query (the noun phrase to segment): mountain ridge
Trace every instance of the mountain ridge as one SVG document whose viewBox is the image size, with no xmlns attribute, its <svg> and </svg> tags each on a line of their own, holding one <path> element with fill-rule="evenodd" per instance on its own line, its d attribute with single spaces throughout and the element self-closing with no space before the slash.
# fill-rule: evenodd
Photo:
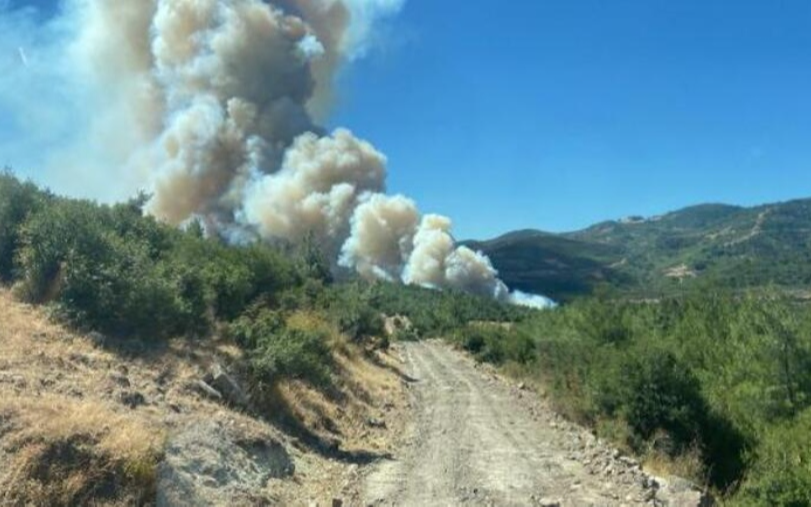
<svg viewBox="0 0 811 507">
<path fill-rule="evenodd" d="M 708 203 L 691 206 L 653 217 L 632 216 L 617 220 L 607 220 L 576 231 L 557 233 L 531 229 L 511 231 L 489 240 L 468 240 L 460 243 L 487 254 L 506 283 L 513 289 L 544 294 L 563 301 L 592 293 L 598 286 L 607 285 L 624 293 L 643 296 L 664 294 L 685 290 L 710 278 L 716 286 L 738 289 L 772 285 L 804 290 L 811 282 L 811 197 L 748 207 L 719 203 Z"/>
</svg>

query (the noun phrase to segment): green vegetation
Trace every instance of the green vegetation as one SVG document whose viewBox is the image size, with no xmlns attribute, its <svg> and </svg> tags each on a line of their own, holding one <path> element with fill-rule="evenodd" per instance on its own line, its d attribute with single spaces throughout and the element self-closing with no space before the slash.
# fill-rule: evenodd
<svg viewBox="0 0 811 507">
<path fill-rule="evenodd" d="M 478 358 L 540 382 L 563 413 L 652 460 L 666 460 L 724 494 L 732 505 L 811 505 L 811 313 L 806 303 L 785 297 L 783 290 L 741 291 L 770 280 L 796 288 L 811 280 L 805 230 L 797 226 L 811 215 L 808 203 L 800 202 L 757 210 L 712 206 L 679 212 L 654 221 L 603 224 L 560 241 L 548 234 L 520 233 L 501 239 L 495 251 L 508 253 L 515 244 L 530 244 L 513 271 L 520 274 L 523 263 L 546 254 L 540 244 L 566 252 L 572 271 L 559 279 L 561 294 L 589 293 L 600 284 L 621 289 L 599 291 L 554 311 L 538 312 L 464 294 L 356 280 L 337 282 L 311 240 L 295 248 L 252 244 L 232 246 L 205 236 L 199 223 L 177 230 L 143 214 L 144 196 L 113 206 L 59 197 L 5 173 L 0 176 L 0 278 L 22 298 L 51 307 L 56 315 L 76 328 L 99 331 L 113 339 L 163 340 L 177 335 L 205 339 L 214 333 L 228 337 L 243 349 L 248 373 L 258 386 L 292 378 L 326 388 L 331 382 L 336 334 L 367 348 L 388 346 L 384 316 L 399 316 L 410 324 L 397 330 L 393 339 L 408 340 L 444 336 Z M 679 261 L 702 274 L 677 285 L 656 273 Z M 577 250 L 585 245 L 598 245 L 588 256 Z M 543 269 L 531 281 L 549 280 Z M 720 247 L 713 234 L 727 237 Z M 642 300 L 650 292 L 661 296 Z"/>
<path fill-rule="evenodd" d="M 58 197 L 31 184 L 22 182 L 10 173 L 0 174 L 0 279 L 28 302 L 49 305 L 57 316 L 77 329 L 98 331 L 114 339 L 136 339 L 151 343 L 180 335 L 204 339 L 221 330 L 244 349 L 254 381 L 266 384 L 290 377 L 321 386 L 329 384 L 332 371 L 330 339 L 338 333 L 361 345 L 387 347 L 383 314 L 408 316 L 414 327 L 399 332 L 401 338 L 440 335 L 473 320 L 516 320 L 528 312 L 466 295 L 352 280 L 341 283 L 334 282 L 327 262 L 309 238 L 298 246 L 282 245 L 275 247 L 257 242 L 241 246 L 229 245 L 217 237 L 206 238 L 202 227 L 195 221 L 183 230 L 163 224 L 142 212 L 147 198 L 141 195 L 129 202 L 108 206 L 88 201 Z M 288 323 L 299 312 L 307 312 L 323 325 L 299 328 Z"/>
<path fill-rule="evenodd" d="M 296 329 L 288 327 L 286 319 L 281 313 L 263 309 L 258 309 L 245 315 L 231 325 L 230 332 L 237 342 L 249 351 L 250 367 L 255 379 L 261 383 L 271 384 L 278 378 L 290 378 L 308 381 L 315 385 L 322 386 L 330 383 L 330 369 L 332 365 L 331 352 L 327 344 L 329 336 L 325 331 Z"/>
<path fill-rule="evenodd" d="M 325 337 L 287 329 L 283 320 L 273 326 L 261 308 L 280 307 L 283 301 L 300 301 L 311 287 L 323 292 L 322 281 L 313 277 L 312 267 L 279 250 L 265 245 L 228 246 L 216 238 L 205 238 L 199 225 L 194 223 L 184 231 L 161 223 L 143 214 L 144 196 L 126 203 L 111 206 L 57 197 L 7 173 L 0 176 L 0 275 L 24 300 L 52 306 L 56 315 L 76 328 L 99 331 L 112 338 L 154 341 L 179 336 L 204 338 L 213 333 L 219 324 L 233 322 L 234 336 L 244 346 L 258 379 L 298 377 L 305 369 L 310 377 L 322 381 L 329 375 Z"/>
<path fill-rule="evenodd" d="M 583 300 L 552 312 L 539 312 L 509 328 L 502 325 L 472 325 L 453 334 L 453 340 L 482 360 L 507 366 L 546 385 L 557 407 L 572 418 L 596 428 L 603 436 L 619 441 L 632 450 L 653 459 L 700 463 L 691 472 L 692 478 L 728 494 L 731 503 L 746 505 L 811 505 L 809 426 L 811 411 L 811 315 L 806 304 L 799 304 L 770 291 L 743 295 L 705 290 L 694 294 L 645 303 L 626 302 L 605 297 Z"/>
<path fill-rule="evenodd" d="M 811 200 L 807 199 L 750 208 L 711 204 L 696 206 L 646 220 L 639 217 L 601 223 L 581 231 L 564 234 L 551 234 L 534 231 L 514 232 L 491 241 L 469 243 L 488 254 L 504 280 L 511 287 L 529 292 L 543 293 L 559 301 L 567 301 L 593 293 L 596 287 L 607 284 L 629 296 L 642 298 L 691 292 L 694 287 L 710 284 L 718 288 L 741 290 L 773 284 L 788 289 L 805 289 L 811 281 Z"/>
</svg>

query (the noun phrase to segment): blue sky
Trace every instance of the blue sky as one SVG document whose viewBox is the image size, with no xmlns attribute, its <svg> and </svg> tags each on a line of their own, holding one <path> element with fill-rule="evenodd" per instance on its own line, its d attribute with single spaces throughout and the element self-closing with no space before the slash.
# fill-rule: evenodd
<svg viewBox="0 0 811 507">
<path fill-rule="evenodd" d="M 507 3 L 493 0 L 461 1 L 410 0 L 391 30 L 388 47 L 353 67 L 341 82 L 344 96 L 333 122 L 372 140 L 390 159 L 390 190 L 414 196 L 425 210 L 437 210 L 454 218 L 458 237 L 487 237 L 515 228 L 531 227 L 556 231 L 580 228 L 597 221 L 634 214 L 650 215 L 701 202 L 751 204 L 811 196 L 811 1 L 613 0 L 519 1 Z"/>
<path fill-rule="evenodd" d="M 610 0 L 523 0 L 517 1 L 407 0 L 401 15 L 386 27 L 382 46 L 344 72 L 340 82 L 340 98 L 329 126 L 345 126 L 371 141 L 389 157 L 389 190 L 414 197 L 424 211 L 446 214 L 455 220 L 457 237 L 490 237 L 512 229 L 529 227 L 555 231 L 578 229 L 597 221 L 634 214 L 651 215 L 702 202 L 752 204 L 811 196 L 811 3 L 806 0 Z M 54 5 L 54 0 L 11 0 L 10 4 Z M 0 135 L 11 127 L 0 118 Z"/>
</svg>

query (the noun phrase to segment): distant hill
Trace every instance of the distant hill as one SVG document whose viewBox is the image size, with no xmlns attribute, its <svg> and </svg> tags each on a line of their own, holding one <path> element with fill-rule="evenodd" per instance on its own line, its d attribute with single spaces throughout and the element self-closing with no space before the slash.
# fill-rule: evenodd
<svg viewBox="0 0 811 507">
<path fill-rule="evenodd" d="M 598 285 L 607 284 L 623 291 L 644 296 L 678 291 L 708 280 L 723 287 L 742 288 L 773 284 L 794 289 L 803 289 L 811 286 L 811 198 L 748 208 L 721 204 L 707 204 L 691 207 L 656 217 L 634 217 L 600 223 L 580 231 L 558 234 L 529 230 L 516 231 L 488 241 L 467 241 L 463 243 L 490 256 L 503 279 L 511 288 L 544 294 L 563 301 L 592 292 Z"/>
</svg>

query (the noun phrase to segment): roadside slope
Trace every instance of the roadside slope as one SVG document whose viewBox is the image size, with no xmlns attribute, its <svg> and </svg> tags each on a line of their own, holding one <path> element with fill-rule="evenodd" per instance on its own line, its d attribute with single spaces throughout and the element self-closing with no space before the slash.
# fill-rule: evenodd
<svg viewBox="0 0 811 507">
<path fill-rule="evenodd" d="M 217 364 L 239 381 L 240 349 L 224 339 L 177 339 L 163 343 L 105 340 L 99 334 L 80 335 L 49 321 L 45 309 L 16 302 L 8 290 L 0 288 L 0 505 L 97 505 L 101 506 L 146 505 L 228 505 L 232 506 L 325 504 L 339 496 L 358 465 L 392 452 L 391 436 L 399 431 L 406 402 L 397 369 L 387 352 L 366 352 L 347 342 L 336 348 L 335 357 L 339 371 L 330 390 L 323 392 L 298 381 L 283 381 L 273 390 L 273 411 L 256 400 L 248 407 L 235 407 L 198 389 L 201 381 Z M 250 396 L 248 384 L 239 382 Z"/>
</svg>

